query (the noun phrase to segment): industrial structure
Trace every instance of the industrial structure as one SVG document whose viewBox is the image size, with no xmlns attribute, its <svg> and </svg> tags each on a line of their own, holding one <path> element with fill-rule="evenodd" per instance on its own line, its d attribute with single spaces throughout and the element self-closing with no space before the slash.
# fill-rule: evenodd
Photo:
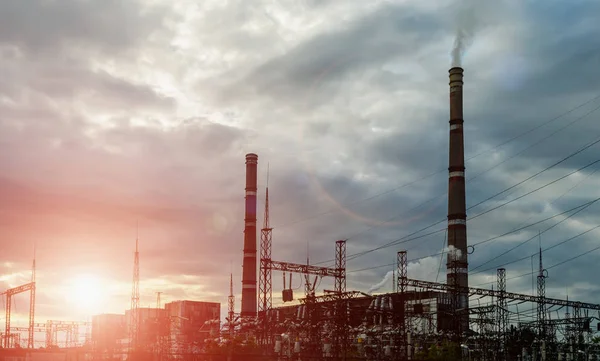
<svg viewBox="0 0 600 361">
<path fill-rule="evenodd" d="M 543 266 L 541 246 L 537 276 L 537 294 L 526 295 L 507 291 L 506 268 L 497 268 L 495 285 L 489 289 L 469 286 L 468 255 L 474 252 L 467 239 L 467 229 L 463 118 L 463 69 L 455 66 L 449 70 L 450 97 L 446 283 L 418 280 L 408 273 L 408 252 L 400 249 L 396 254 L 394 292 L 376 295 L 347 290 L 346 240 L 334 241 L 332 267 L 289 262 L 272 259 L 273 229 L 270 224 L 269 189 L 266 185 L 264 217 L 259 246 L 257 240 L 258 155 L 252 153 L 245 155 L 246 172 L 241 309 L 239 314 L 235 312 L 234 281 L 230 274 L 226 322 L 220 322 L 221 305 L 217 303 L 184 300 L 167 303 L 162 308 L 159 291 L 155 308 L 141 308 L 139 304 L 140 258 L 137 236 L 134 257 L 134 268 L 130 309 L 123 314 L 95 315 L 91 323 L 91 332 L 82 337 L 80 330 L 89 327 L 88 323 L 49 321 L 45 324 L 35 324 L 35 260 L 33 265 L 32 282 L 6 291 L 6 321 L 3 343 L 5 350 L 0 351 L 0 361 L 4 361 L 3 352 L 14 359 L 21 331 L 28 331 L 27 348 L 33 349 L 33 332 L 44 332 L 46 336 L 45 352 L 59 346 L 59 334 L 63 332 L 64 348 L 75 352 L 75 360 L 101 359 L 122 360 L 334 360 L 410 360 L 549 361 L 560 360 L 579 361 L 600 360 L 600 339 L 594 339 L 594 329 L 600 330 L 600 305 L 546 297 L 547 272 Z M 10 296 L 31 290 L 29 328 L 15 328 L 10 325 Z M 283 273 L 282 307 L 273 305 L 273 272 Z M 295 299 L 291 274 L 303 275 L 304 293 L 297 304 L 287 305 Z M 317 290 L 319 282 L 324 276 L 334 279 L 334 290 Z M 257 261 L 257 245 L 261 253 Z"/>
<path fill-rule="evenodd" d="M 468 280 L 468 256 L 474 250 L 467 240 L 467 227 L 463 121 L 463 68 L 454 67 L 449 70 L 450 106 L 449 158 L 446 283 L 430 282 L 409 277 L 407 251 L 398 251 L 395 292 L 376 296 L 346 289 L 346 257 L 344 240 L 336 241 L 335 266 L 331 268 L 311 265 L 272 260 L 273 230 L 269 221 L 269 193 L 266 187 L 264 223 L 261 231 L 258 306 L 256 320 L 245 317 L 244 301 L 242 301 L 242 318 L 238 324 L 230 309 L 229 315 L 228 336 L 221 346 L 227 349 L 234 338 L 232 329 L 247 342 L 255 340 L 260 347 L 254 352 L 269 360 L 283 357 L 294 359 L 420 360 L 449 359 L 509 361 L 516 360 L 600 360 L 600 346 L 592 341 L 592 323 L 600 318 L 600 305 L 545 297 L 545 280 L 547 276 L 541 261 L 541 247 L 537 295 L 518 294 L 507 291 L 506 269 L 498 268 L 496 285 L 490 289 L 471 287 Z M 305 276 L 304 296 L 297 305 L 274 307 L 272 300 L 272 271 L 284 272 L 283 303 L 293 300 L 293 290 L 285 286 L 286 273 L 299 273 Z M 249 209 L 246 197 L 246 224 L 244 240 L 244 265 L 243 288 L 256 278 L 247 272 L 250 251 L 255 249 L 253 229 L 247 228 L 254 223 L 254 207 Z M 314 288 L 319 277 L 335 277 L 335 290 L 319 292 Z M 247 169 L 247 197 L 250 184 L 256 184 L 255 169 Z M 528 303 L 537 310 L 534 316 L 526 311 Z M 246 159 L 258 160 L 256 154 L 249 154 Z M 566 308 L 562 316 L 555 307 Z M 592 311 L 599 311 L 595 317 Z"/>
<path fill-rule="evenodd" d="M 447 236 L 448 240 L 447 271 L 447 284 L 463 288 L 468 287 L 467 234 L 467 227 L 465 178 L 463 116 L 463 69 L 459 67 L 453 67 L 450 71 L 450 118 L 449 155 L 448 216 Z M 455 331 L 459 334 L 468 327 L 468 294 L 460 292 L 452 300 L 455 309 L 463 315 L 456 320 Z"/>
<path fill-rule="evenodd" d="M 242 286 L 241 313 L 241 317 L 247 318 L 256 316 L 257 312 L 257 279 L 256 275 L 257 265 L 257 230 L 256 226 L 257 222 L 257 178 L 258 156 L 252 153 L 246 155 L 246 174 L 244 232 L 244 246 Z"/>
</svg>

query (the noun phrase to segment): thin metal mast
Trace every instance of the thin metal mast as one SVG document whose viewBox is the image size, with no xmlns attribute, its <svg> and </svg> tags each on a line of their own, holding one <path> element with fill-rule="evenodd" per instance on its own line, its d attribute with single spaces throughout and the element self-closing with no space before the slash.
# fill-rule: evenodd
<svg viewBox="0 0 600 361">
<path fill-rule="evenodd" d="M 32 285 L 30 293 L 30 305 L 29 316 L 28 335 L 28 339 L 27 348 L 34 349 L 34 336 L 35 314 L 36 290 L 36 247 L 34 242 L 33 256 L 32 269 L 32 277 L 31 279 Z"/>
<path fill-rule="evenodd" d="M 140 297 L 139 292 L 139 281 L 140 277 L 139 272 L 139 242 L 137 233 L 139 233 L 136 226 L 136 241 L 135 246 L 134 261 L 133 280 L 131 300 L 130 329 L 130 351 L 136 351 L 138 347 L 139 335 L 139 301 Z"/>
</svg>

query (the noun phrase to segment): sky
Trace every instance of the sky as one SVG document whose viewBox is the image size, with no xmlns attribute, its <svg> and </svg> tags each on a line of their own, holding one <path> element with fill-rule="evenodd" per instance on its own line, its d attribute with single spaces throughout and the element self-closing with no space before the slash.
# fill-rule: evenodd
<svg viewBox="0 0 600 361">
<path fill-rule="evenodd" d="M 273 259 L 291 262 L 332 263 L 336 239 L 347 239 L 348 289 L 367 292 L 394 268 L 397 250 L 408 251 L 410 278 L 446 281 L 439 254 L 444 248 L 448 150 L 448 74 L 458 33 L 462 42 L 461 65 L 465 68 L 464 109 L 469 244 L 476 246 L 469 257 L 471 286 L 492 287 L 498 267 L 506 265 L 509 291 L 531 293 L 531 267 L 537 268 L 538 248 L 543 247 L 543 265 L 548 269 L 547 296 L 594 302 L 600 294 L 596 276 L 590 270 L 597 265 L 599 201 L 599 144 L 573 153 L 600 138 L 600 27 L 600 3 L 595 1 L 503 0 L 376 1 L 292 0 L 271 1 L 61 0 L 0 1 L 0 289 L 29 282 L 34 246 L 37 260 L 37 319 L 87 320 L 92 313 L 122 313 L 130 304 L 135 238 L 140 240 L 141 306 L 154 307 L 158 291 L 163 303 L 181 299 L 221 302 L 225 312 L 230 272 L 234 274 L 237 312 L 240 300 L 246 152 L 259 154 L 259 225 L 262 225 L 267 168 L 273 236 Z M 16 319 L 22 321 L 29 297 L 19 294 L 14 310 Z M 282 288 L 281 274 L 273 274 L 275 303 Z M 406 236 L 442 221 L 415 236 L 438 232 L 412 240 Z M 292 286 L 301 298 L 300 276 L 294 276 Z M 333 288 L 333 280 L 324 279 L 319 288 Z M 392 291 L 390 278 L 377 291 Z"/>
</svg>

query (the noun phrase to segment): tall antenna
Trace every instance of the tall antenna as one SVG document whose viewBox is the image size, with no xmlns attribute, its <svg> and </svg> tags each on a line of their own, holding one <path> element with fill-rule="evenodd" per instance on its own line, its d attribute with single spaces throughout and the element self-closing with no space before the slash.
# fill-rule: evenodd
<svg viewBox="0 0 600 361">
<path fill-rule="evenodd" d="M 546 336 L 547 327 L 546 324 L 546 315 L 547 311 L 545 303 L 545 279 L 547 276 L 547 271 L 543 267 L 542 257 L 541 238 L 541 231 L 538 235 L 539 239 L 539 274 L 537 278 L 538 284 L 538 309 L 537 320 L 539 324 L 539 334 L 542 339 Z"/>
<path fill-rule="evenodd" d="M 157 297 L 156 304 L 156 308 L 159 309 L 161 308 L 161 294 L 164 292 L 159 292 L 161 291 L 157 292 L 156 291 Z"/>
<path fill-rule="evenodd" d="M 392 266 L 392 292 L 395 293 L 397 292 L 396 283 L 397 283 L 396 278 L 396 270 L 395 272 L 396 266 L 395 264 L 393 268 Z"/>
<path fill-rule="evenodd" d="M 539 275 L 542 276 L 543 276 L 543 266 L 542 257 L 541 238 L 541 233 L 542 232 L 538 231 L 539 253 Z"/>
<path fill-rule="evenodd" d="M 34 334 L 35 318 L 36 286 L 36 244 L 34 240 L 33 251 L 32 272 L 31 279 L 32 285 L 30 293 L 30 303 L 29 318 L 28 337 L 27 348 L 34 349 Z"/>
<path fill-rule="evenodd" d="M 230 273 L 230 281 L 229 290 L 230 290 L 228 298 L 228 317 L 230 325 L 232 325 L 234 319 L 235 309 L 235 297 L 233 293 L 233 275 L 234 274 Z M 230 331 L 232 331 L 231 326 L 230 327 Z"/>
<path fill-rule="evenodd" d="M 261 231 L 260 254 L 259 291 L 258 311 L 262 315 L 272 307 L 272 276 L 271 261 L 272 239 L 272 228 L 270 227 L 269 210 L 269 191 L 268 187 L 269 179 L 269 163 L 267 166 L 267 184 L 265 196 L 264 221 Z"/>
<path fill-rule="evenodd" d="M 139 242 L 138 237 L 139 227 L 136 221 L 136 237 L 134 259 L 133 282 L 132 288 L 130 318 L 131 319 L 130 326 L 130 352 L 137 351 L 138 346 L 139 334 L 139 302 L 140 298 L 139 291 Z"/>
<path fill-rule="evenodd" d="M 307 266 L 310 265 L 309 258 L 310 253 L 309 252 L 309 242 L 307 238 L 306 245 L 306 253 L 307 259 L 306 257 L 307 261 Z"/>
</svg>

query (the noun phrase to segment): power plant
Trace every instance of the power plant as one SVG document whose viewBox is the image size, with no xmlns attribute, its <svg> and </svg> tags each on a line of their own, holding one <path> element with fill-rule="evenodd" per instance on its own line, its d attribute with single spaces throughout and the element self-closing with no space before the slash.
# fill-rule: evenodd
<svg viewBox="0 0 600 361">
<path fill-rule="evenodd" d="M 64 360 L 266 360 L 371 360 L 398 360 L 549 361 L 560 360 L 579 361 L 600 360 L 600 343 L 593 339 L 595 330 L 600 330 L 600 304 L 545 297 L 547 272 L 543 266 L 541 246 L 537 276 L 537 295 L 509 292 L 506 268 L 497 268 L 495 284 L 490 289 L 470 286 L 468 256 L 474 252 L 474 245 L 468 243 L 467 230 L 463 103 L 463 68 L 453 66 L 449 71 L 449 130 L 447 239 L 445 283 L 420 280 L 409 273 L 409 253 L 404 249 L 395 249 L 394 292 L 376 295 L 347 289 L 348 272 L 347 268 L 346 240 L 331 240 L 331 266 L 281 261 L 272 259 L 273 233 L 269 218 L 269 188 L 265 188 L 265 207 L 259 247 L 257 237 L 258 154 L 250 153 L 245 156 L 246 171 L 241 306 L 239 314 L 235 312 L 234 279 L 232 274 L 228 279 L 227 317 L 220 321 L 220 304 L 193 300 L 180 300 L 161 305 L 159 291 L 156 308 L 141 308 L 139 303 L 140 255 L 137 239 L 134 256 L 134 274 L 130 309 L 122 315 L 98 315 L 93 319 L 92 332 L 83 342 L 75 334 L 78 327 L 91 326 L 86 323 L 56 323 L 38 324 L 34 322 L 35 270 L 31 283 L 6 291 L 7 299 L 6 329 L 3 338 L 4 349 L 0 351 L 0 361 L 33 359 L 33 331 L 47 332 L 46 357 L 56 344 L 58 330 L 71 330 L 64 348 Z M 10 323 L 10 296 L 27 290 L 32 292 L 30 323 L 26 330 L 13 329 Z M 282 305 L 273 303 L 273 272 L 283 273 Z M 292 274 L 301 275 L 303 294 L 298 298 L 294 293 Z M 28 331 L 27 349 L 17 349 L 19 331 Z M 333 279 L 333 289 L 318 289 L 322 278 Z"/>
</svg>

